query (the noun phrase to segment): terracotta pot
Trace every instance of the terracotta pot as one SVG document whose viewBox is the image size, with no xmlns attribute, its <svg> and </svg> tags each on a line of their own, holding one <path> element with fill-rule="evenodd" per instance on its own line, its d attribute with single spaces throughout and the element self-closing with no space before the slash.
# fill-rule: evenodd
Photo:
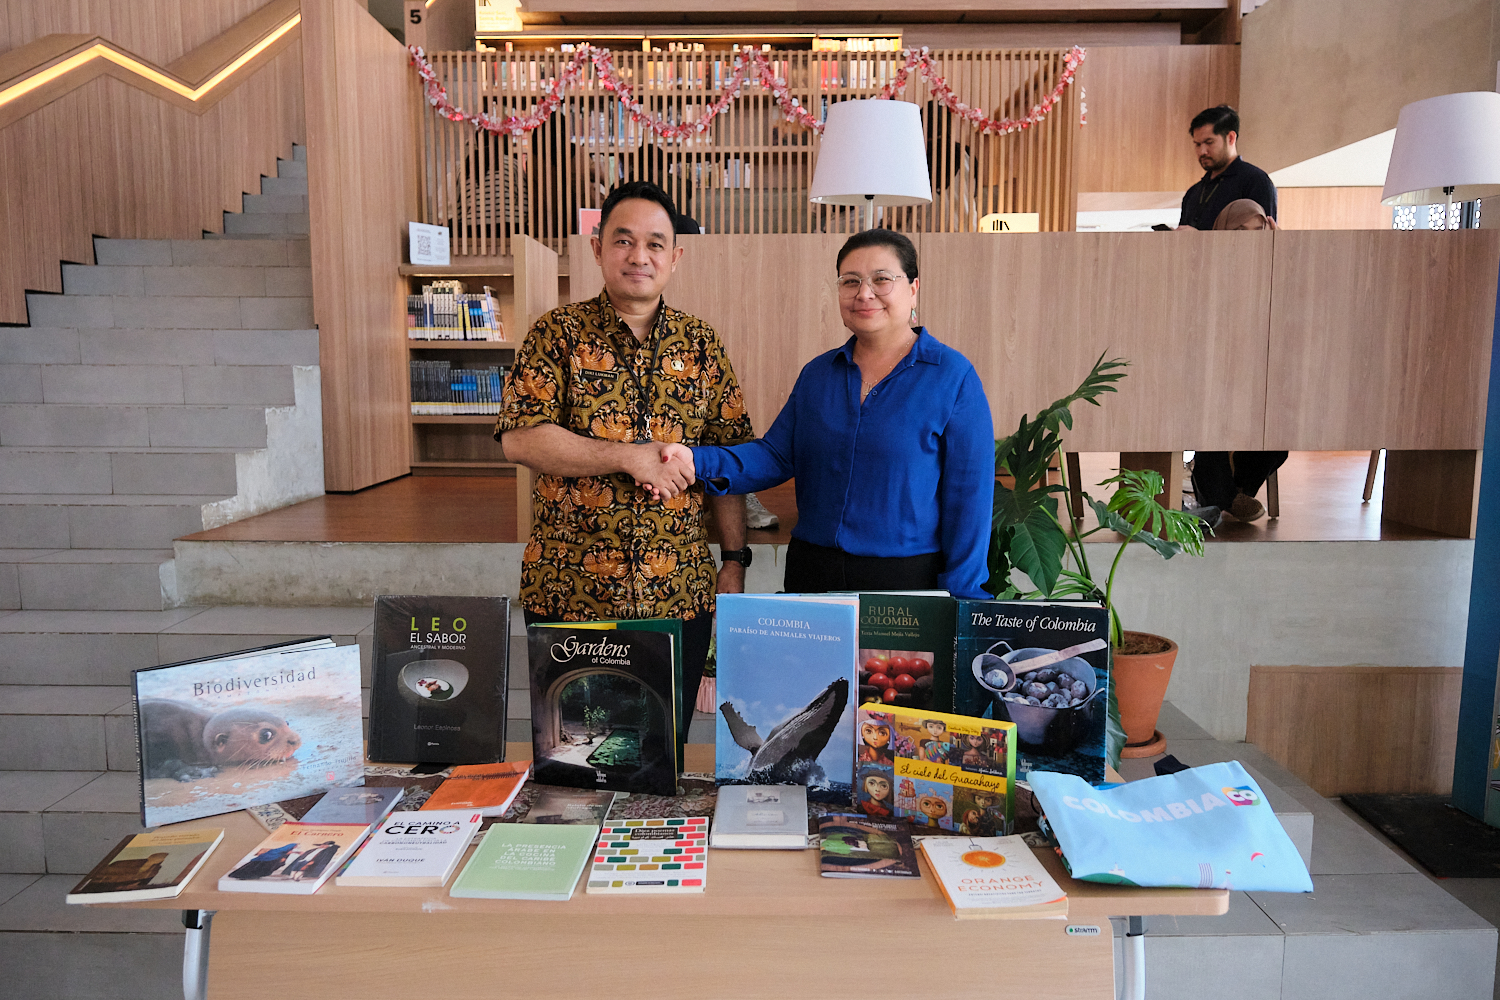
<svg viewBox="0 0 1500 1000">
<path fill-rule="evenodd" d="M 1165 637 L 1151 636 L 1167 643 L 1169 647 L 1165 652 L 1146 654 L 1125 654 L 1115 650 L 1113 658 L 1113 676 L 1122 724 L 1126 734 L 1127 746 L 1147 744 L 1153 739 L 1156 725 L 1178 651 L 1178 645 Z M 1125 636 L 1151 634 L 1126 632 Z"/>
<path fill-rule="evenodd" d="M 717 709 L 716 700 L 716 677 L 703 677 L 700 681 L 700 686 L 698 690 L 695 705 L 696 711 L 713 715 Z"/>
</svg>

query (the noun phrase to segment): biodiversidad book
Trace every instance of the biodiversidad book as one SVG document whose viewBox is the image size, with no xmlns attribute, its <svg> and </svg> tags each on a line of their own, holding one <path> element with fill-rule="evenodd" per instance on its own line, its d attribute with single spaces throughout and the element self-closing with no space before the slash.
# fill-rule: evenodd
<svg viewBox="0 0 1500 1000">
<path fill-rule="evenodd" d="M 504 760 L 510 613 L 508 597 L 384 596 L 376 597 L 368 758 L 377 762 L 473 764 L 493 763 Z"/>
</svg>

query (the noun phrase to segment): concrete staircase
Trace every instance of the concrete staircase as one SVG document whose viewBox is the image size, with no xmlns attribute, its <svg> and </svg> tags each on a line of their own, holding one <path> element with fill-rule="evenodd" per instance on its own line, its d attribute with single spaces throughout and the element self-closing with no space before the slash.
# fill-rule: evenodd
<svg viewBox="0 0 1500 1000">
<path fill-rule="evenodd" d="M 96 265 L 63 265 L 63 295 L 28 293 L 30 327 L 0 328 L 0 609 L 158 610 L 176 603 L 171 544 L 179 536 L 323 493 L 317 335 L 313 321 L 307 231 L 305 160 L 281 160 L 278 177 L 263 180 L 263 194 L 244 196 L 244 213 L 225 213 L 228 240 L 95 240 Z"/>
</svg>

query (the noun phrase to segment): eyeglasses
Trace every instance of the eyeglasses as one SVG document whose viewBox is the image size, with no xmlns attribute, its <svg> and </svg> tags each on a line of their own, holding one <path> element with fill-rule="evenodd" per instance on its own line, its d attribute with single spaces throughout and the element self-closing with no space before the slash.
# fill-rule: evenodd
<svg viewBox="0 0 1500 1000">
<path fill-rule="evenodd" d="M 845 275 L 838 278 L 836 283 L 840 296 L 846 298 L 856 297 L 864 284 L 868 282 L 874 294 L 880 297 L 886 297 L 892 292 L 897 281 L 906 277 L 904 274 L 894 274 L 882 271 L 876 271 L 867 279 L 857 275 Z"/>
</svg>

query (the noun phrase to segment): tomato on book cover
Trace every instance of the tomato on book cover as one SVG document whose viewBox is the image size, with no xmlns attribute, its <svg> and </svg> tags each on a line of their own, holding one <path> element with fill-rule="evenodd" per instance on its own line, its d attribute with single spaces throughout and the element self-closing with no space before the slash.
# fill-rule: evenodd
<svg viewBox="0 0 1500 1000">
<path fill-rule="evenodd" d="M 497 762 L 504 759 L 509 639 L 509 598 L 501 597 L 386 596 L 376 597 L 373 667 L 368 755 L 371 761 L 476 764 Z"/>
<path fill-rule="evenodd" d="M 877 701 L 886 705 L 946 711 L 951 707 L 954 627 L 957 601 L 943 592 L 860 592 L 858 703 Z"/>
</svg>

